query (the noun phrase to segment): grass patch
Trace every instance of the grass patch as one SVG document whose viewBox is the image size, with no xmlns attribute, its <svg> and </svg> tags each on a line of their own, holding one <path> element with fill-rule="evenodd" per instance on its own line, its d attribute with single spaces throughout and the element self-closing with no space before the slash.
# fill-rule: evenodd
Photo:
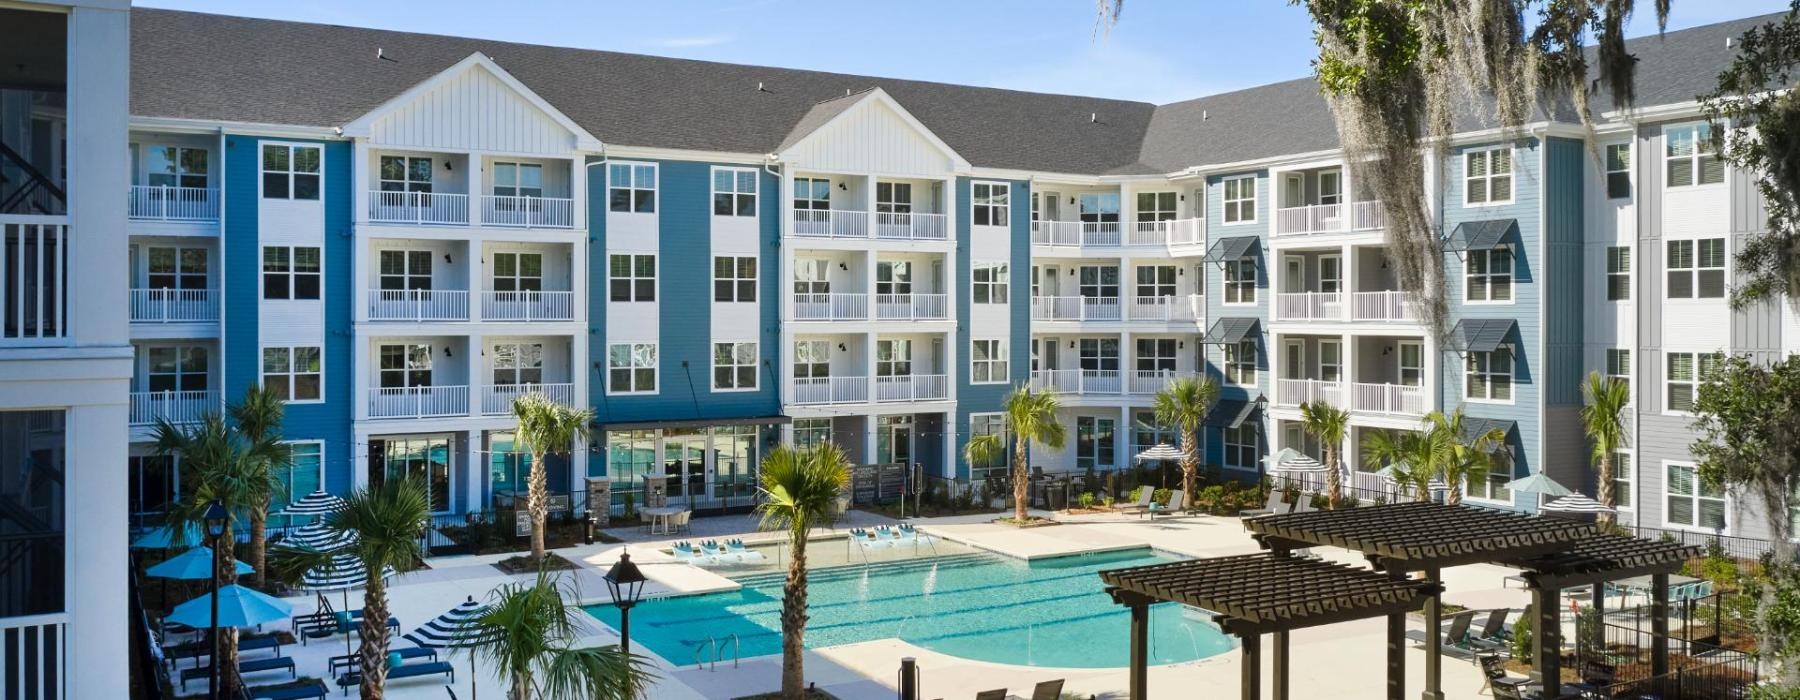
<svg viewBox="0 0 1800 700">
<path fill-rule="evenodd" d="M 1014 517 L 1007 517 L 997 518 L 990 522 L 998 524 L 1008 525 L 1021 528 L 1028 528 L 1052 526 L 1060 524 L 1056 521 L 1051 519 L 1034 516 L 1029 516 L 1021 520 Z"/>
<path fill-rule="evenodd" d="M 507 574 L 515 574 L 536 573 L 540 564 L 529 555 L 525 554 L 507 558 L 493 564 L 494 567 Z M 543 562 L 546 568 L 553 571 L 578 570 L 578 566 L 557 554 L 553 552 L 547 552 Z"/>
</svg>

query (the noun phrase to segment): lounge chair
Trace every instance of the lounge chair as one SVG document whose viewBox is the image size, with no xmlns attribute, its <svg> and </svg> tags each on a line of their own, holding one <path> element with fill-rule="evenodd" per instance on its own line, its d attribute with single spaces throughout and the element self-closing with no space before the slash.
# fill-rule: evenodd
<svg viewBox="0 0 1800 700">
<path fill-rule="evenodd" d="M 327 687 L 321 682 L 315 680 L 308 685 L 281 687 L 274 687 L 270 686 L 246 688 L 245 695 L 251 700 L 321 700 L 327 697 Z"/>
<path fill-rule="evenodd" d="M 1060 700 L 1065 680 L 1061 679 L 1037 683 L 1029 700 Z M 1019 696 L 1008 695 L 1006 700 L 1027 700 Z"/>
<path fill-rule="evenodd" d="M 238 674 L 243 674 L 275 670 L 288 670 L 292 679 L 297 677 L 295 662 L 290 657 L 277 656 L 273 657 L 244 660 L 240 659 L 238 665 Z M 208 665 L 185 669 L 180 672 L 180 682 L 184 693 L 190 680 L 206 678 L 210 675 L 212 668 Z"/>
<path fill-rule="evenodd" d="M 438 675 L 445 675 L 449 677 L 445 684 L 455 683 L 454 667 L 446 661 L 434 661 L 414 664 L 405 664 L 387 670 L 386 678 L 389 682 L 400 679 Z M 353 671 L 339 677 L 338 684 L 346 695 L 350 687 L 360 685 L 360 672 Z"/>
<path fill-rule="evenodd" d="M 1292 513 L 1305 513 L 1318 511 L 1313 505 L 1311 494 L 1300 492 L 1297 496 Z"/>
<path fill-rule="evenodd" d="M 330 657 L 328 661 L 328 671 L 330 675 L 336 676 L 343 672 L 354 670 L 360 665 L 360 654 L 348 654 Z M 431 661 L 440 660 L 435 649 L 424 647 L 407 647 L 405 648 L 390 648 L 388 653 L 399 653 L 402 659 L 409 662 L 418 659 L 425 659 Z"/>
<path fill-rule="evenodd" d="M 1509 643 L 1510 636 L 1506 630 L 1505 622 L 1510 610 L 1501 608 L 1488 611 L 1488 615 L 1480 629 L 1474 632 L 1465 640 L 1467 645 L 1483 651 L 1496 651 L 1505 649 Z"/>
<path fill-rule="evenodd" d="M 976 700 L 1006 700 L 1008 692 L 1006 689 L 991 690 L 978 692 L 976 696 Z"/>
<path fill-rule="evenodd" d="M 1153 502 L 1154 494 L 1154 489 L 1146 486 L 1138 488 L 1139 496 L 1138 501 L 1127 503 L 1115 504 L 1115 508 L 1121 512 L 1140 511 L 1147 510 Z"/>
<path fill-rule="evenodd" d="M 1440 627 L 1441 654 L 1460 656 L 1466 655 L 1470 650 L 1463 644 L 1476 611 L 1463 611 L 1450 616 L 1449 620 Z M 1406 634 L 1407 638 L 1417 642 L 1422 646 L 1427 642 L 1426 631 L 1420 630 L 1408 630 Z"/>
<path fill-rule="evenodd" d="M 1505 669 L 1503 658 L 1497 654 L 1487 654 L 1477 658 L 1484 674 L 1484 687 L 1492 690 L 1495 698 L 1513 698 L 1517 699 L 1522 697 L 1522 688 L 1530 687 L 1536 684 L 1526 678 L 1515 678 L 1508 675 Z"/>
<path fill-rule="evenodd" d="M 1282 501 L 1283 492 L 1278 489 L 1270 489 L 1264 508 L 1241 511 L 1240 515 L 1246 517 L 1270 515 L 1289 512 L 1290 506 Z"/>
<path fill-rule="evenodd" d="M 1180 491 L 1176 491 L 1171 494 L 1169 502 L 1166 506 L 1157 504 L 1152 502 L 1146 510 L 1152 521 L 1159 514 L 1178 513 L 1183 512 L 1185 503 L 1185 493 Z"/>
</svg>

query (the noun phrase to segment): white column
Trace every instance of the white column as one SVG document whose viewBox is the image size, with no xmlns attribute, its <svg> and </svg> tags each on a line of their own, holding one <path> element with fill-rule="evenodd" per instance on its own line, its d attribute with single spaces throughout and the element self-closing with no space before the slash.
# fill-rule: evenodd
<svg viewBox="0 0 1800 700">
<path fill-rule="evenodd" d="M 70 278 L 61 301 L 67 311 L 69 335 L 77 346 L 124 345 L 128 342 L 127 277 L 116 273 L 127 269 L 126 193 L 130 182 L 129 159 L 121 157 L 128 149 L 127 97 L 129 28 L 127 11 L 75 7 L 69 17 L 67 79 L 67 204 L 69 227 L 66 240 Z"/>
<path fill-rule="evenodd" d="M 958 412 L 953 409 L 945 412 L 943 419 L 943 437 L 942 442 L 943 452 L 943 471 L 941 475 L 950 478 L 956 478 L 958 472 L 957 463 L 958 454 L 957 445 L 958 426 L 957 424 Z"/>
<path fill-rule="evenodd" d="M 65 647 L 71 654 L 64 677 L 67 698 L 121 698 L 129 696 L 129 667 L 121 661 L 129 657 L 128 637 L 122 623 L 129 619 L 127 600 L 129 507 L 120 475 L 127 463 L 126 404 L 122 403 L 75 407 L 66 413 L 65 496 L 70 517 L 65 518 L 67 551 L 75 555 L 65 561 L 68 623 Z M 79 488 L 78 484 L 97 485 L 93 488 Z"/>
<path fill-rule="evenodd" d="M 792 375 L 794 340 L 793 317 L 794 287 L 793 283 L 795 258 L 793 248 L 786 243 L 791 240 L 793 212 L 793 164 L 786 164 L 781 168 L 780 183 L 777 194 L 779 217 L 778 228 L 782 243 L 777 246 L 778 304 L 778 330 L 780 346 L 777 350 L 779 377 L 779 398 L 784 407 L 791 405 L 795 399 Z M 782 425 L 782 444 L 792 444 L 792 425 Z"/>
<path fill-rule="evenodd" d="M 360 421 L 368 419 L 370 399 L 372 363 L 371 357 L 375 352 L 366 325 L 357 325 L 353 334 L 351 351 L 352 365 L 351 369 L 353 386 L 351 399 L 353 403 L 352 419 Z"/>
<path fill-rule="evenodd" d="M 878 221 L 875 210 L 876 184 L 876 176 L 872 175 L 863 176 L 865 189 L 862 203 L 867 219 L 867 231 L 871 237 L 877 236 L 877 227 Z"/>
<path fill-rule="evenodd" d="M 587 187 L 588 167 L 586 161 L 586 154 L 578 154 L 571 162 L 571 176 L 572 222 L 576 231 L 587 231 L 587 205 L 589 200 Z"/>
<path fill-rule="evenodd" d="M 1343 380 L 1343 405 L 1337 408 L 1348 410 L 1352 410 L 1355 403 L 1355 385 L 1360 379 L 1358 370 L 1357 349 L 1359 342 L 1359 335 L 1347 334 L 1341 337 L 1340 361 L 1344 364 L 1340 374 Z M 1397 345 L 1394 353 L 1398 353 Z"/>
<path fill-rule="evenodd" d="M 463 504 L 463 511 L 485 510 L 487 503 L 483 497 L 486 491 L 489 459 L 492 457 L 484 451 L 488 448 L 483 442 L 483 432 L 479 430 L 463 430 L 465 446 L 468 451 L 467 470 L 462 476 Z M 581 483 L 578 479 L 570 484 Z"/>
<path fill-rule="evenodd" d="M 483 415 L 483 396 L 486 386 L 491 382 L 491 375 L 487 371 L 487 363 L 484 354 L 487 345 L 484 334 L 479 333 L 469 333 L 465 339 L 465 357 L 460 360 L 465 363 L 466 383 L 468 387 L 469 416 L 478 417 Z"/>
<path fill-rule="evenodd" d="M 1114 469 L 1124 469 L 1130 465 L 1136 450 L 1147 446 L 1136 446 L 1132 444 L 1135 433 L 1132 422 L 1132 407 L 1129 401 L 1119 407 L 1119 421 L 1114 431 L 1115 457 Z"/>
<path fill-rule="evenodd" d="M 352 443 L 349 447 L 350 486 L 353 491 L 367 488 L 369 484 L 368 464 L 369 444 L 372 436 L 367 423 L 353 423 L 352 430 Z M 359 405 L 365 405 L 366 399 L 359 398 Z"/>
<path fill-rule="evenodd" d="M 465 260 L 461 262 L 465 269 L 466 287 L 468 295 L 469 315 L 471 322 L 479 322 L 483 319 L 482 300 L 482 291 L 488 287 L 486 270 L 484 240 L 480 235 L 469 237 L 466 241 L 464 253 Z M 571 269 L 585 268 L 584 264 Z"/>
<path fill-rule="evenodd" d="M 370 148 L 367 139 L 358 138 L 353 142 L 352 185 L 353 218 L 352 255 L 352 318 L 354 323 L 366 323 L 368 319 L 368 298 L 370 285 L 370 258 L 375 254 L 370 249 L 366 231 L 368 211 L 368 191 Z"/>
<path fill-rule="evenodd" d="M 880 420 L 878 415 L 873 414 L 865 416 L 864 447 L 863 460 L 864 464 L 877 464 L 877 432 L 880 428 Z M 873 386 L 870 391 L 873 392 Z"/>
</svg>

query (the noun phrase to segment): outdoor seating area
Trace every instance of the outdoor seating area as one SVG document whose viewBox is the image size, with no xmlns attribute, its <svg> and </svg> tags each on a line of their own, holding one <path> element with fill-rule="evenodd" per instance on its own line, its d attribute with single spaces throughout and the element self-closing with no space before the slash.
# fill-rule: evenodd
<svg viewBox="0 0 1800 700">
<path fill-rule="evenodd" d="M 673 543 L 671 551 L 677 561 L 683 561 L 696 566 L 711 567 L 762 564 L 769 558 L 761 552 L 748 548 L 741 539 L 731 539 L 722 543 L 716 540 L 710 540 L 698 543 L 680 541 Z"/>
</svg>

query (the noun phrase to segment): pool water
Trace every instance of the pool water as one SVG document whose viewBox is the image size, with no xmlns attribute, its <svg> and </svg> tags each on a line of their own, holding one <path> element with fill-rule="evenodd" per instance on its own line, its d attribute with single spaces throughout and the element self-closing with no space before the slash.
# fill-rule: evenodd
<svg viewBox="0 0 1800 700">
<path fill-rule="evenodd" d="M 894 563 L 811 570 L 809 574 L 809 618 L 805 640 L 810 649 L 893 637 L 948 655 L 989 662 L 1046 667 L 1104 668 L 1126 666 L 1129 659 L 1128 612 L 1105 595 L 1097 571 L 1175 561 L 1171 557 L 1146 549 L 1025 561 L 988 554 L 964 554 Z M 709 637 L 723 642 L 735 633 L 742 658 L 780 653 L 781 573 L 739 578 L 742 590 L 644 601 L 633 610 L 632 639 L 675 665 L 692 664 Z M 1150 647 L 1151 664 L 1168 664 L 1208 657 L 1233 649 L 1234 642 L 1216 628 L 1205 614 L 1166 604 L 1151 608 Z M 611 605 L 595 605 L 586 611 L 616 628 L 619 614 Z M 731 658 L 730 643 L 726 642 L 725 659 Z"/>
</svg>

